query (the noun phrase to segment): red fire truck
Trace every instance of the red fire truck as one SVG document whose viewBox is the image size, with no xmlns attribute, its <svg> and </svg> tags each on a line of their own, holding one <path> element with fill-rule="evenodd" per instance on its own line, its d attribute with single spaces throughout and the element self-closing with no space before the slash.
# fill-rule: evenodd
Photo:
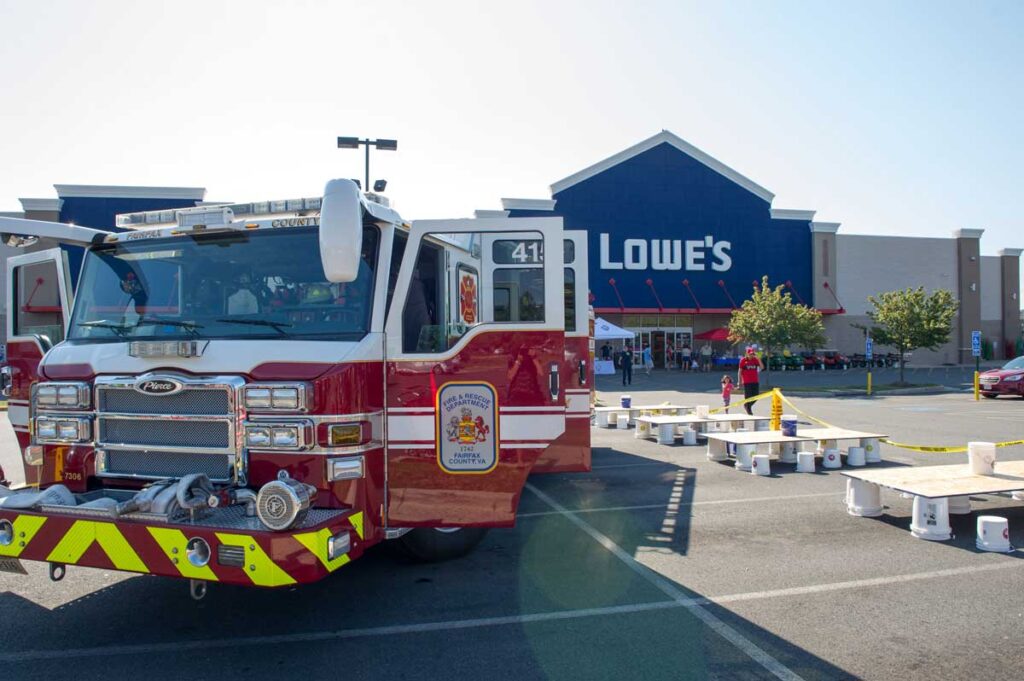
<svg viewBox="0 0 1024 681">
<path fill-rule="evenodd" d="M 40 238 L 60 241 L 64 246 L 8 258 L 7 339 L 9 413 L 24 458 L 27 487 L 14 491 L 0 485 L 0 568 L 22 572 L 21 559 L 49 562 L 51 579 L 61 579 L 68 564 L 187 578 L 197 599 L 211 582 L 277 587 L 320 580 L 383 540 L 395 540 L 420 560 L 438 560 L 460 555 L 474 548 L 488 527 L 512 527 L 525 480 L 530 473 L 589 470 L 589 393 L 592 381 L 585 232 L 564 231 L 560 218 L 475 219 L 404 222 L 383 197 L 361 192 L 351 180 L 332 180 L 318 198 L 211 206 L 117 216 L 120 233 L 0 217 L 0 230 L 7 245 L 30 245 Z M 74 283 L 68 259 L 74 245 L 84 249 Z"/>
</svg>

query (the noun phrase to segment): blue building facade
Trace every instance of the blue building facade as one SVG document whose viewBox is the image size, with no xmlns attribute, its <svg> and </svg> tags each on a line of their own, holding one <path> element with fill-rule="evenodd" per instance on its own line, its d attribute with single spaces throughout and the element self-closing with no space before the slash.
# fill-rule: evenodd
<svg viewBox="0 0 1024 681">
<path fill-rule="evenodd" d="M 552 185 L 552 199 L 503 199 L 503 207 L 510 217 L 562 216 L 566 228 L 588 232 L 590 293 L 596 314 L 637 333 L 637 342 L 648 342 L 662 355 L 668 345 L 702 344 L 693 336 L 726 325 L 730 311 L 741 304 L 765 275 L 772 286 L 783 284 L 797 302 L 813 303 L 812 233 L 813 211 L 772 209 L 773 194 L 669 132 L 664 132 Z"/>
</svg>

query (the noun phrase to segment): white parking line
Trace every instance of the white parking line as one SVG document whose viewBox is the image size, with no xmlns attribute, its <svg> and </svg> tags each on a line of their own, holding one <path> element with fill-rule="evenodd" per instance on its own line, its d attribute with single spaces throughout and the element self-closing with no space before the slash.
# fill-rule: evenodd
<svg viewBox="0 0 1024 681">
<path fill-rule="evenodd" d="M 793 495 L 739 498 L 733 499 L 711 500 L 684 502 L 678 502 L 674 505 L 678 507 L 750 503 L 770 501 L 776 501 L 823 497 L 840 497 L 842 493 L 834 492 Z M 581 514 L 639 510 L 666 509 L 671 502 L 656 504 L 576 509 L 571 509 L 571 512 Z M 553 510 L 517 514 L 517 518 L 523 518 L 556 515 L 560 515 L 562 511 Z"/>
<path fill-rule="evenodd" d="M 693 614 L 705 624 L 731 643 L 777 678 L 792 681 L 800 681 L 801 677 L 766 652 L 731 626 L 710 612 L 701 604 L 688 596 L 667 579 L 637 561 L 612 540 L 530 483 L 525 486 L 543 501 L 582 530 L 621 561 L 629 568 Z"/>
</svg>

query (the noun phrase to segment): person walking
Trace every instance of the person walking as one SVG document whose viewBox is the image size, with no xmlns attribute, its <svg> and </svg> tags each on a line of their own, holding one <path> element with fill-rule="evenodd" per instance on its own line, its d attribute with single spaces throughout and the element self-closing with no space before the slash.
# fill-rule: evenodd
<svg viewBox="0 0 1024 681">
<path fill-rule="evenodd" d="M 739 361 L 738 375 L 739 383 L 743 386 L 744 394 L 744 399 L 748 399 L 759 394 L 759 372 L 764 369 L 761 361 L 757 356 L 753 347 L 747 346 L 745 356 Z M 745 402 L 743 406 L 748 415 L 753 415 L 752 408 L 754 402 Z"/>
<path fill-rule="evenodd" d="M 700 352 L 701 367 L 704 372 L 709 372 L 712 367 L 712 356 L 713 350 L 710 342 L 705 342 L 705 344 L 701 347 Z"/>
<path fill-rule="evenodd" d="M 721 378 L 721 392 L 723 403 L 725 413 L 729 413 L 730 402 L 734 386 L 731 376 L 727 374 Z"/>
<path fill-rule="evenodd" d="M 652 350 L 649 344 L 645 343 L 642 350 L 642 359 L 647 377 L 648 375 L 649 377 L 654 366 Z"/>
<path fill-rule="evenodd" d="M 610 344 L 606 341 L 601 348 L 601 355 L 603 360 L 611 360 L 612 356 L 612 348 Z"/>
<path fill-rule="evenodd" d="M 624 348 L 619 357 L 622 370 L 622 382 L 623 386 L 630 385 L 632 380 L 633 358 L 634 354 L 631 345 L 627 343 Z"/>
<path fill-rule="evenodd" d="M 691 368 L 691 360 L 692 352 L 689 343 L 684 343 L 684 344 L 681 350 L 682 358 L 682 366 L 684 371 L 689 371 Z"/>
</svg>

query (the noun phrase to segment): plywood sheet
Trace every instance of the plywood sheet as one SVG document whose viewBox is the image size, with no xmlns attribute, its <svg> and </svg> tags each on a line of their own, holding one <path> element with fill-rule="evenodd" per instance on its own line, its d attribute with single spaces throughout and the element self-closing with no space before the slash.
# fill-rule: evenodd
<svg viewBox="0 0 1024 681">
<path fill-rule="evenodd" d="M 879 433 L 850 430 L 842 428 L 802 428 L 798 427 L 797 432 L 801 435 L 807 435 L 816 440 L 848 440 L 870 438 L 881 438 L 888 437 L 888 435 Z"/>
<path fill-rule="evenodd" d="M 994 468 L 996 474 L 989 476 L 972 474 L 968 464 L 960 464 L 937 466 L 901 467 L 867 471 L 844 471 L 843 475 L 914 495 L 931 498 L 1016 491 L 1024 489 L 1024 461 L 997 461 Z"/>
<path fill-rule="evenodd" d="M 634 420 L 647 423 L 655 426 L 666 424 L 681 425 L 710 422 L 710 419 L 691 414 L 688 415 L 640 416 Z"/>
<path fill-rule="evenodd" d="M 806 437 L 799 435 L 795 437 L 783 435 L 780 431 L 754 431 L 752 432 L 714 433 L 707 433 L 705 434 L 708 439 L 713 439 L 734 444 L 763 444 L 793 442 L 794 443 L 812 441 L 816 438 Z"/>
</svg>

